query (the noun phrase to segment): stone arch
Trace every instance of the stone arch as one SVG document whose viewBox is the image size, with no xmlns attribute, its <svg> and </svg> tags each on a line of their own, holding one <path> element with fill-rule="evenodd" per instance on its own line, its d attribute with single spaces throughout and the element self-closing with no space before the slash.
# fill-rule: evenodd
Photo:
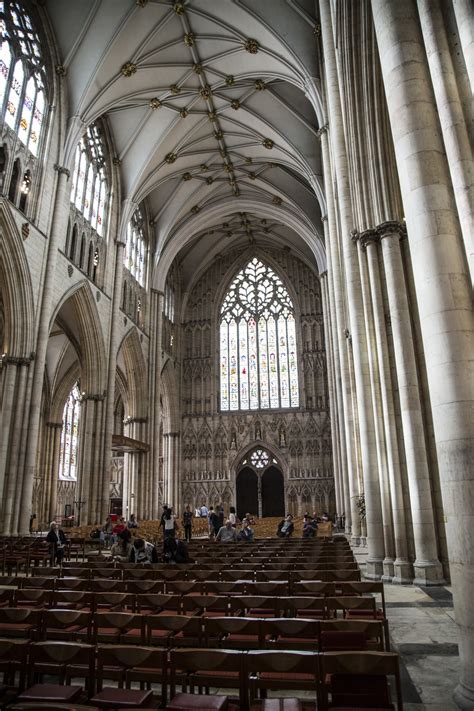
<svg viewBox="0 0 474 711">
<path fill-rule="evenodd" d="M 134 417 L 145 417 L 147 412 L 147 397 L 148 399 L 146 377 L 147 369 L 137 329 L 133 326 L 122 340 L 118 353 L 122 352 L 126 373 L 126 395 L 127 415 Z"/>
<path fill-rule="evenodd" d="M 101 322 L 89 283 L 85 279 L 71 288 L 64 296 L 56 308 L 50 322 L 50 330 L 56 320 L 75 347 L 81 367 L 81 389 L 88 394 L 103 394 L 105 390 L 106 378 L 106 363 L 105 348 Z"/>
<path fill-rule="evenodd" d="M 3 306 L 3 335 L 2 352 L 11 357 L 20 358 L 29 358 L 34 349 L 34 320 L 35 312 L 33 294 L 29 268 L 23 245 L 21 236 L 13 219 L 10 209 L 4 201 L 0 205 L 0 231 L 2 235 L 2 249 L 0 253 L 0 281 Z"/>
<path fill-rule="evenodd" d="M 177 378 L 173 368 L 172 361 L 168 359 L 163 368 L 161 374 L 161 387 L 163 410 L 164 433 L 171 432 L 178 432 L 180 429 L 180 415 Z"/>
</svg>

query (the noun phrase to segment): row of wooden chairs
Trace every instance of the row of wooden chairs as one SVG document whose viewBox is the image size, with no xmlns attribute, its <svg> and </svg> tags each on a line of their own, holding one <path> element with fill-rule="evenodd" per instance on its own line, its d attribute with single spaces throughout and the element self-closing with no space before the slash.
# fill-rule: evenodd
<svg viewBox="0 0 474 711">
<path fill-rule="evenodd" d="M 310 692 L 320 711 L 339 706 L 355 705 L 383 709 L 393 709 L 390 696 L 389 678 L 394 677 L 398 711 L 403 710 L 398 655 L 386 652 L 330 652 L 181 648 L 171 649 L 141 646 L 132 648 L 121 645 L 98 646 L 63 642 L 41 642 L 31 644 L 0 639 L 0 667 L 17 703 L 70 703 L 88 700 L 95 708 L 137 708 L 154 705 L 152 684 L 159 693 L 161 703 L 169 709 L 189 710 L 199 708 L 226 709 L 227 697 L 195 696 L 216 689 L 238 690 L 240 710 L 247 711 L 257 697 L 264 698 L 269 692 L 306 690 Z M 57 679 L 57 684 L 42 684 L 44 675 Z M 113 682 L 115 686 L 106 686 L 105 682 Z M 212 707 L 207 701 L 214 697 Z M 71 683 L 81 679 L 81 685 Z"/>
<path fill-rule="evenodd" d="M 168 614 L 145 614 L 105 611 L 93 613 L 81 610 L 17 610 L 0 620 L 0 634 L 6 637 L 24 636 L 31 640 L 52 640 L 133 644 L 157 644 L 161 646 L 192 646 L 252 648 L 319 649 L 368 649 L 389 650 L 382 621 L 375 619 L 354 619 L 350 618 L 322 620 L 311 617 L 312 609 L 307 609 L 308 617 L 257 617 L 258 608 L 253 608 L 255 616 L 222 616 L 226 613 L 218 608 L 203 609 L 190 604 L 186 614 L 177 614 L 175 610 L 168 610 Z M 335 604 L 334 610 L 342 609 Z"/>
</svg>

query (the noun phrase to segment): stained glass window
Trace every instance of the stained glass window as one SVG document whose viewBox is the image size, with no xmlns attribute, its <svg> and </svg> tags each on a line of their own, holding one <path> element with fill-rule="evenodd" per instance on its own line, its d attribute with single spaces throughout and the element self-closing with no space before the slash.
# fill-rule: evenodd
<svg viewBox="0 0 474 711">
<path fill-rule="evenodd" d="M 70 393 L 66 402 L 63 412 L 63 422 L 61 434 L 60 453 L 59 479 L 64 480 L 77 480 L 78 431 L 80 414 L 80 394 L 78 382 L 76 383 Z"/>
<path fill-rule="evenodd" d="M 5 122 L 18 136 L 21 142 L 36 156 L 44 120 L 45 110 L 45 71 L 38 34 L 34 30 L 31 20 L 19 2 L 0 2 L 0 120 Z"/>
<path fill-rule="evenodd" d="M 290 408 L 299 406 L 299 393 L 296 348 L 296 335 L 294 311 L 290 297 L 280 278 L 257 258 L 253 258 L 236 276 L 225 297 L 221 308 L 220 319 L 220 399 L 222 410 Z"/>
<path fill-rule="evenodd" d="M 101 237 L 104 233 L 104 216 L 107 188 L 107 182 L 105 166 L 105 155 L 102 132 L 98 124 L 94 124 L 89 127 L 77 146 L 70 200 Z"/>
<path fill-rule="evenodd" d="M 127 238 L 124 253 L 124 265 L 141 286 L 145 286 L 146 258 L 146 247 L 144 233 L 144 219 L 140 208 L 137 208 L 133 216 L 128 225 L 127 234 Z"/>
</svg>

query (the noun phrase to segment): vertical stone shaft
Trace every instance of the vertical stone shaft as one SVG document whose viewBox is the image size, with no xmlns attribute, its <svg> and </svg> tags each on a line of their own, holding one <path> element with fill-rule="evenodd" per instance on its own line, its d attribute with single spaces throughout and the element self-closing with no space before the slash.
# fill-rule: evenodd
<svg viewBox="0 0 474 711">
<path fill-rule="evenodd" d="M 355 426 L 353 414 L 353 402 L 349 371 L 348 355 L 345 334 L 347 323 L 345 313 L 345 296 L 340 257 L 335 210 L 335 199 L 333 191 L 331 162 L 329 151 L 327 128 L 320 131 L 324 173 L 324 180 L 327 208 L 327 232 L 325 242 L 328 255 L 328 269 L 330 282 L 333 286 L 333 306 L 330 293 L 331 318 L 338 346 L 340 381 L 340 397 L 339 401 L 342 405 L 340 416 L 340 434 L 341 460 L 348 473 L 350 508 L 345 510 L 346 518 L 350 514 L 352 536 L 355 543 L 359 543 L 360 529 L 360 519 L 357 506 L 357 501 L 360 494 L 358 476 L 358 465 L 356 451 L 356 442 L 358 438 L 358 430 Z"/>
<path fill-rule="evenodd" d="M 474 607 L 471 602 L 474 573 L 474 547 L 472 540 L 474 525 L 473 489 L 474 469 L 474 449 L 472 421 L 474 394 L 474 331 L 471 287 L 448 167 L 415 3 L 411 0 L 372 0 L 372 7 L 406 216 L 419 310 L 441 483 L 456 619 L 459 629 L 461 679 L 454 696 L 460 708 L 471 709 L 474 704 Z"/>
<path fill-rule="evenodd" d="M 367 541 L 368 545 L 367 574 L 369 578 L 380 578 L 383 571 L 384 545 L 380 490 L 375 449 L 373 415 L 371 409 L 368 363 L 359 273 L 357 262 L 357 254 L 349 238 L 353 224 L 345 140 L 343 130 L 337 71 L 329 0 L 320 0 L 320 8 L 329 114 L 331 118 L 331 137 L 338 190 L 338 200 L 341 222 L 342 251 L 346 278 L 347 296 L 351 335 L 353 340 L 354 370 L 358 407 L 361 454 L 365 493 L 367 520 Z"/>
<path fill-rule="evenodd" d="M 438 558 L 435 521 L 423 417 L 420 386 L 418 376 L 415 351 L 405 277 L 400 246 L 400 234 L 402 227 L 396 223 L 387 223 L 379 227 L 388 299 L 393 337 L 394 356 L 399 390 L 399 396 L 406 465 L 407 469 L 415 550 L 414 570 L 415 574 L 415 583 L 424 585 L 442 582 L 443 577 L 441 565 Z"/>
<path fill-rule="evenodd" d="M 402 477 L 399 454 L 399 445 L 396 428 L 395 409 L 391 377 L 387 336 L 381 284 L 379 261 L 379 248 L 377 242 L 369 239 L 366 249 L 374 322 L 374 326 L 380 378 L 382 412 L 384 425 L 388 472 L 390 487 L 395 549 L 394 576 L 392 582 L 401 583 L 410 583 L 413 577 L 412 567 L 408 560 L 406 516 L 403 494 Z"/>
<path fill-rule="evenodd" d="M 463 112 L 440 4 L 440 0 L 417 0 L 421 26 L 426 49 L 444 143 L 456 201 L 471 278 L 474 283 L 474 241 L 473 237 L 474 213 L 471 190 L 472 184 L 472 151 Z M 471 9 L 471 23 L 474 23 L 474 16 Z"/>
<path fill-rule="evenodd" d="M 65 168 L 55 165 L 58 175 L 52 221 L 51 234 L 49 241 L 46 259 L 47 263 L 44 273 L 44 283 L 38 322 L 38 330 L 36 348 L 36 355 L 29 412 L 28 431 L 21 495 L 22 507 L 20 514 L 18 532 L 22 534 L 28 534 L 31 512 L 32 498 L 39 430 L 41 405 L 47 349 L 55 283 L 55 275 L 59 244 L 64 237 L 66 231 L 69 202 L 67 192 L 69 173 Z"/>
</svg>

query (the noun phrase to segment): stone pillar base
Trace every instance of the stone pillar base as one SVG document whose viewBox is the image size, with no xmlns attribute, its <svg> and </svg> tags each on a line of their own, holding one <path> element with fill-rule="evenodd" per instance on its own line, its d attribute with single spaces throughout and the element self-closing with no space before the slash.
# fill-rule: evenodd
<svg viewBox="0 0 474 711">
<path fill-rule="evenodd" d="M 391 582 L 394 576 L 394 560 L 391 558 L 385 558 L 383 562 L 383 569 L 382 582 Z"/>
<path fill-rule="evenodd" d="M 413 566 L 408 561 L 400 560 L 396 560 L 394 564 L 394 570 L 395 574 L 392 580 L 392 584 L 407 585 L 413 583 L 413 579 L 414 575 L 413 570 Z"/>
<path fill-rule="evenodd" d="M 464 711 L 471 711 L 474 707 L 474 689 L 467 688 L 461 681 L 456 687 L 454 691 L 453 698 L 457 706 Z"/>
<path fill-rule="evenodd" d="M 413 565 L 415 577 L 413 581 L 414 585 L 428 586 L 433 585 L 445 585 L 446 581 L 443 576 L 443 572 L 441 564 L 439 561 L 415 561 Z"/>
<path fill-rule="evenodd" d="M 373 559 L 371 560 L 367 559 L 366 564 L 366 570 L 364 574 L 364 578 L 370 580 L 381 580 L 383 573 L 383 559 Z"/>
<path fill-rule="evenodd" d="M 366 547 L 367 544 L 366 537 L 361 535 L 359 541 L 359 545 L 362 547 Z"/>
<path fill-rule="evenodd" d="M 350 544 L 353 546 L 357 546 L 361 545 L 361 537 L 359 536 L 354 536 L 356 535 L 352 536 L 350 540 Z"/>
</svg>

